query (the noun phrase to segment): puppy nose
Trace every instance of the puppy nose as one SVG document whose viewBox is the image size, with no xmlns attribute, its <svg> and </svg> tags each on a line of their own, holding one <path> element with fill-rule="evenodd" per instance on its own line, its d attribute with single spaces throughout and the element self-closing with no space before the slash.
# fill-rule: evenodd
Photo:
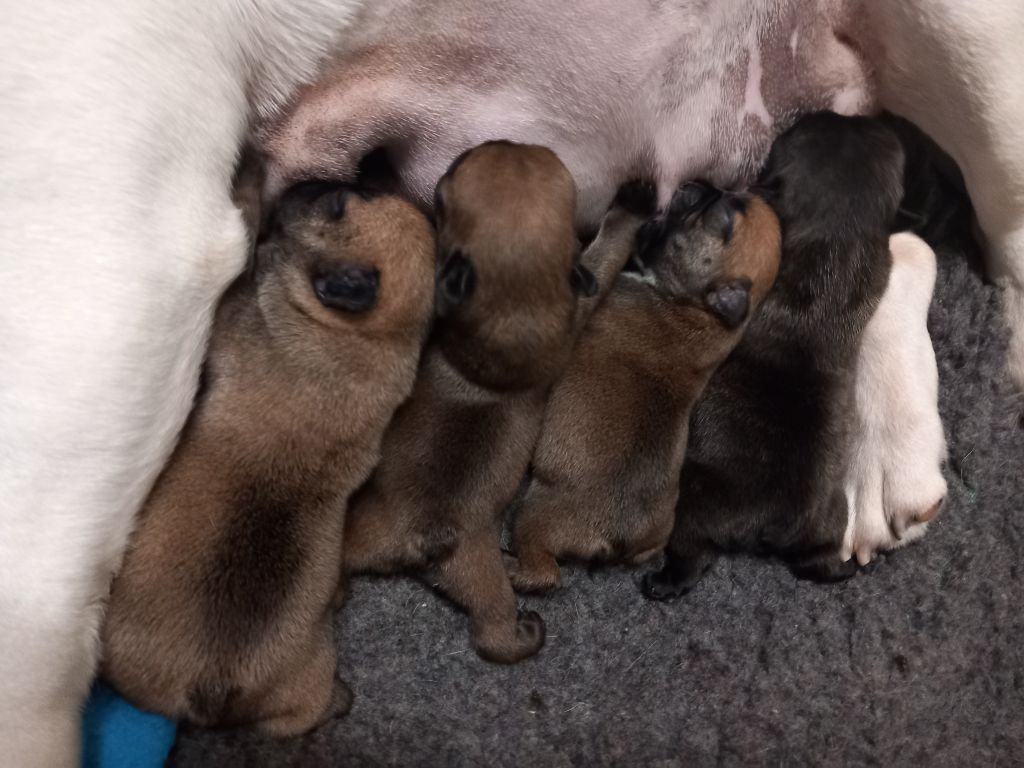
<svg viewBox="0 0 1024 768">
<path fill-rule="evenodd" d="M 722 196 L 709 207 L 704 215 L 704 223 L 706 230 L 719 237 L 724 241 L 728 241 L 732 234 L 733 224 L 737 210 L 729 196 Z"/>
<path fill-rule="evenodd" d="M 320 272 L 313 280 L 314 291 L 319 301 L 326 307 L 352 312 L 364 312 L 372 308 L 376 303 L 380 279 L 379 273 L 377 269 L 359 265 L 344 265 Z"/>
</svg>

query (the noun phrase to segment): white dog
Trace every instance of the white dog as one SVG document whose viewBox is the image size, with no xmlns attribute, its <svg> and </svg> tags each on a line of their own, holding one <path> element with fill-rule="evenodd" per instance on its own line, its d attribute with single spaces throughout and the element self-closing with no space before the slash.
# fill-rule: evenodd
<svg viewBox="0 0 1024 768">
<path fill-rule="evenodd" d="M 935 254 L 923 240 L 907 232 L 889 238 L 893 262 L 887 289 L 864 333 L 858 364 L 856 386 L 857 423 L 845 489 L 850 515 L 843 547 L 843 560 L 855 556 L 861 565 L 868 563 L 879 550 L 893 549 L 921 537 L 941 506 L 947 487 L 940 468 L 946 456 L 946 443 L 937 407 L 938 371 L 926 321 L 936 278 Z"/>
<path fill-rule="evenodd" d="M 314 75 L 316 62 L 355 15 L 352 0 L 87 0 L 3 2 L 0 35 L 0 345 L 0 766 L 70 766 L 78 764 L 80 707 L 95 669 L 98 626 L 111 572 L 117 567 L 135 514 L 167 456 L 189 409 L 216 299 L 244 264 L 246 235 L 229 190 L 235 162 L 251 121 L 272 113 L 302 80 Z"/>
<path fill-rule="evenodd" d="M 954 0 L 866 0 L 869 15 L 845 0 L 732 0 L 641 5 L 614 0 L 562 3 L 496 0 L 376 0 L 361 10 L 359 0 L 8 0 L 0 31 L 0 506 L 0 766 L 63 766 L 77 761 L 79 708 L 95 666 L 97 629 L 110 572 L 117 567 L 135 513 L 169 452 L 190 405 L 215 300 L 244 263 L 245 237 L 228 189 L 239 148 L 253 127 L 272 157 L 272 182 L 279 186 L 310 172 L 349 175 L 365 150 L 386 144 L 410 194 L 423 199 L 454 153 L 493 134 L 551 145 L 565 158 L 581 186 L 581 224 L 592 223 L 619 183 L 638 169 L 657 172 L 663 195 L 683 176 L 705 171 L 714 181 L 738 181 L 754 172 L 774 135 L 800 110 L 827 107 L 849 112 L 886 106 L 918 123 L 959 161 L 991 248 L 991 266 L 1007 283 L 1007 312 L 1016 332 L 1024 322 L 1024 152 L 1017 138 L 1024 122 L 1024 6 L 1016 0 L 992 0 L 984 5 Z M 337 64 L 324 86 L 302 92 L 289 121 L 270 120 L 330 52 Z M 1024 383 L 1024 332 L 1014 333 L 1011 370 Z M 358 99 L 346 105 L 329 97 L 340 73 Z"/>
</svg>

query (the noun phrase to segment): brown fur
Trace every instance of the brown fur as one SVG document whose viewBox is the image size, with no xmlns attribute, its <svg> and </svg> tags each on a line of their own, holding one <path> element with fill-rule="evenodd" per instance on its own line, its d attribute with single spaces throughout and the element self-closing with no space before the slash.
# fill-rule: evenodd
<svg viewBox="0 0 1024 768">
<path fill-rule="evenodd" d="M 238 280 L 219 306 L 205 370 L 206 382 L 176 450 L 144 508 L 122 570 L 114 582 L 103 637 L 102 673 L 131 701 L 145 709 L 207 725 L 254 723 L 275 737 L 298 734 L 349 708 L 348 688 L 334 679 L 336 660 L 331 618 L 340 565 L 345 506 L 350 493 L 363 483 L 377 461 L 383 432 L 396 407 L 410 394 L 432 311 L 433 236 L 428 221 L 408 204 L 387 196 L 366 200 L 345 188 L 335 188 L 283 202 L 269 241 L 260 247 L 255 273 Z M 314 278 L 353 265 L 379 270 L 380 283 L 373 306 L 359 312 L 328 308 L 316 297 Z"/>
<path fill-rule="evenodd" d="M 696 208 L 672 204 L 665 227 L 670 233 L 651 246 L 659 251 L 645 281 L 624 273 L 592 318 L 577 347 L 568 370 L 553 391 L 547 407 L 542 434 L 534 454 L 532 476 L 513 529 L 517 559 L 509 561 L 510 576 L 517 591 L 546 590 L 561 583 L 557 560 L 568 558 L 637 563 L 663 549 L 672 530 L 691 409 L 712 373 L 739 341 L 747 318 L 772 286 L 779 266 L 780 237 L 778 220 L 760 198 L 740 200 L 725 237 L 714 219 L 732 210 L 729 196 L 715 198 L 718 192 L 706 187 Z M 750 286 L 748 310 L 738 324 L 723 321 L 711 304 L 721 285 L 732 291 Z"/>
<path fill-rule="evenodd" d="M 352 503 L 346 526 L 345 570 L 349 573 L 412 570 L 427 578 L 470 614 L 476 648 L 483 657 L 508 664 L 535 653 L 544 642 L 544 623 L 535 612 L 519 612 L 499 547 L 500 520 L 526 469 L 540 428 L 547 393 L 569 360 L 576 333 L 579 305 L 572 287 L 577 243 L 574 231 L 575 184 L 555 154 L 543 148 L 498 142 L 480 146 L 456 161 L 438 186 L 439 314 L 412 398 L 400 409 L 385 437 L 382 463 Z M 627 260 L 641 217 L 616 209 L 588 253 L 604 274 L 615 274 Z M 475 284 L 470 292 L 453 303 L 444 297 L 446 276 L 462 259 L 471 263 Z M 610 285 L 610 278 L 597 285 L 598 293 Z"/>
</svg>

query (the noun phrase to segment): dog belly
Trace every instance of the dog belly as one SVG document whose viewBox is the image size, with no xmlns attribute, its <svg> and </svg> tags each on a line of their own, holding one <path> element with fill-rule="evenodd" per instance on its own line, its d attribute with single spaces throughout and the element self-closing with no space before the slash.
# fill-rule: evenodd
<svg viewBox="0 0 1024 768">
<path fill-rule="evenodd" d="M 318 83 L 304 91 L 285 118 L 262 127 L 259 140 L 271 159 L 267 195 L 274 196 L 290 182 L 313 176 L 350 178 L 364 154 L 384 146 L 398 172 L 405 195 L 428 207 L 435 183 L 458 152 L 484 140 L 502 138 L 551 146 L 572 171 L 580 190 L 579 225 L 593 228 L 621 182 L 638 175 L 655 176 L 663 203 L 680 180 L 700 176 L 723 185 L 743 184 L 759 168 L 774 136 L 803 112 L 825 107 L 855 113 L 873 108 L 872 87 L 858 54 L 836 36 L 850 18 L 845 0 L 773 0 L 634 4 L 613 0 L 564 3 L 445 0 L 435 3 L 391 6 L 378 10 L 347 54 L 335 60 Z"/>
</svg>

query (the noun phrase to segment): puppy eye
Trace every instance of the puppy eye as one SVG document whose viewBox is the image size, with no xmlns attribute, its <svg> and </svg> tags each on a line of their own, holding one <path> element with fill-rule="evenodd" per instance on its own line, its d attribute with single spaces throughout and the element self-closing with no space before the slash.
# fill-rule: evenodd
<svg viewBox="0 0 1024 768">
<path fill-rule="evenodd" d="M 365 312 L 375 306 L 379 289 L 380 277 L 378 269 L 357 265 L 345 266 L 319 272 L 313 279 L 313 289 L 318 300 L 326 307 L 351 312 Z"/>
</svg>

